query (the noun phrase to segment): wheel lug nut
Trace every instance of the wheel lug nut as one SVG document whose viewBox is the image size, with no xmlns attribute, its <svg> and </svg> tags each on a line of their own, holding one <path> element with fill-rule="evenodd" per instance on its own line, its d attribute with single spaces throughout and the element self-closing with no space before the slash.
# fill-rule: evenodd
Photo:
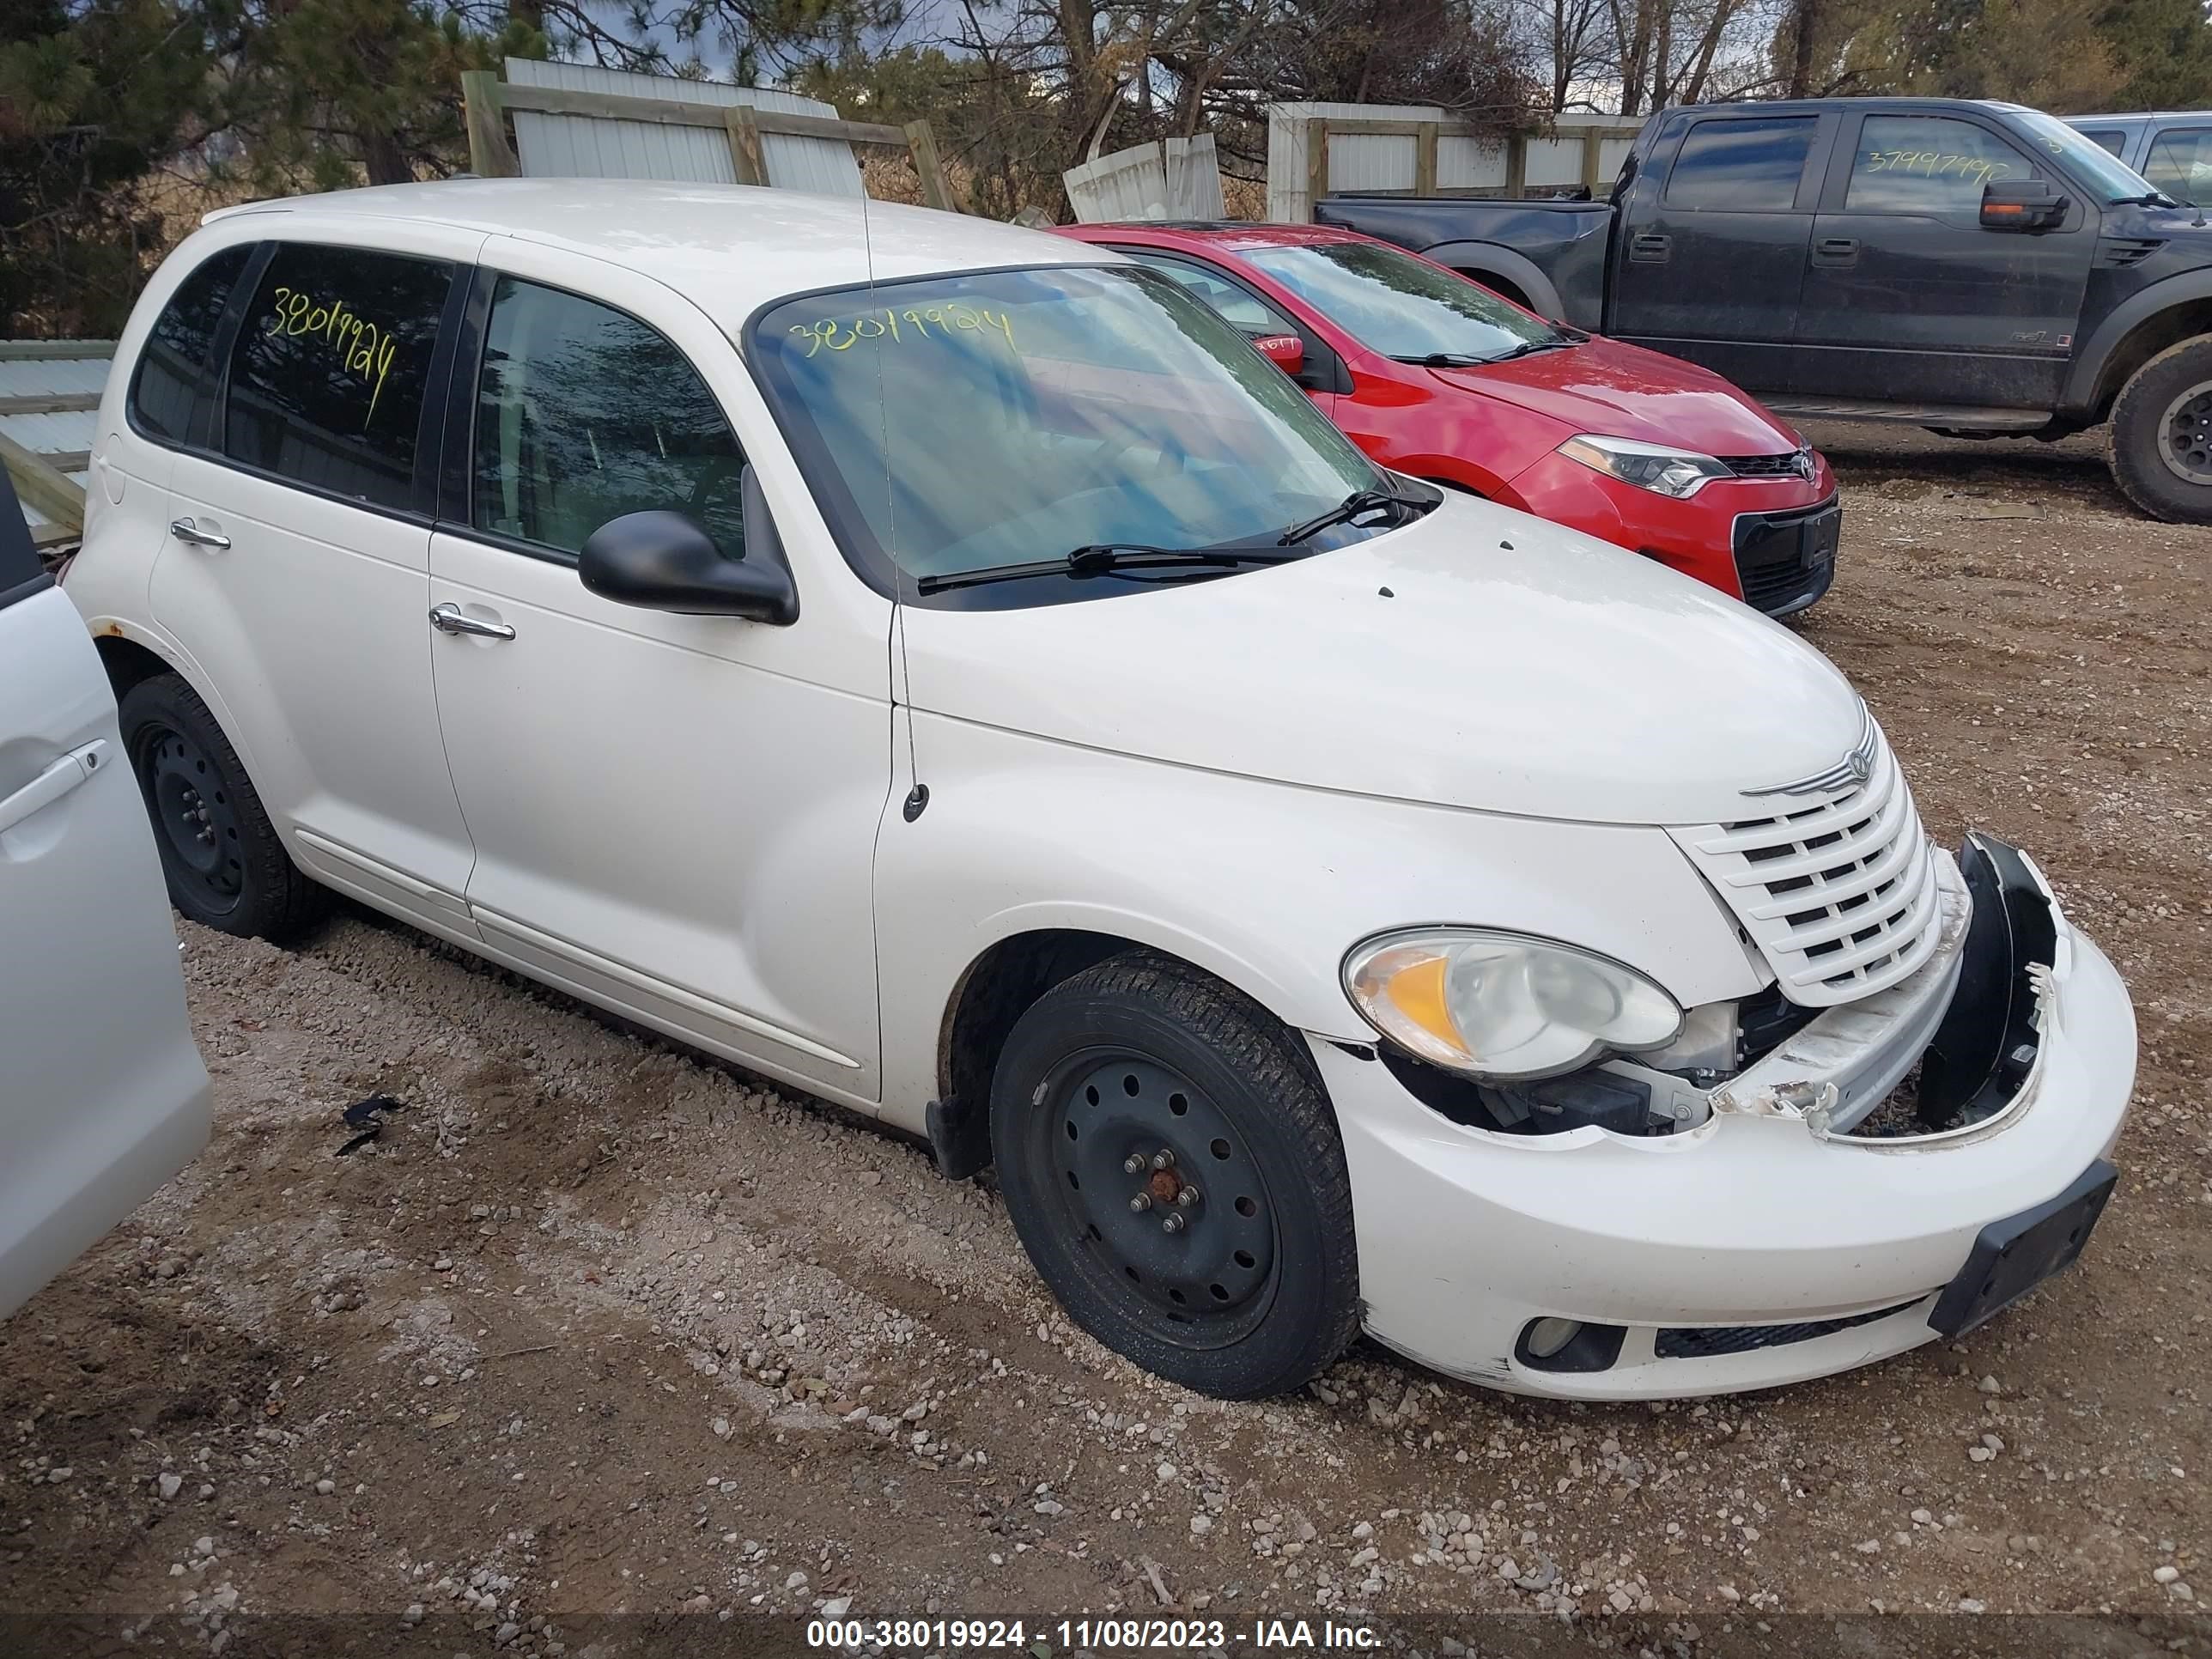
<svg viewBox="0 0 2212 1659">
<path fill-rule="evenodd" d="M 1123 1166 L 1126 1173 L 1137 1174 L 1146 1167 L 1146 1161 L 1141 1153 L 1132 1153 L 1125 1161 Z"/>
<path fill-rule="evenodd" d="M 1164 1170 L 1172 1166 L 1176 1161 L 1172 1150 L 1164 1149 L 1154 1156 L 1151 1162 L 1152 1167 L 1156 1170 Z"/>
<path fill-rule="evenodd" d="M 1171 1212 L 1164 1217 L 1163 1223 L 1164 1231 L 1170 1234 L 1176 1234 L 1183 1231 L 1187 1224 L 1184 1217 L 1181 1213 Z"/>
<path fill-rule="evenodd" d="M 1152 1199 L 1148 1192 L 1139 1192 L 1129 1200 L 1129 1208 L 1133 1212 L 1140 1213 L 1148 1210 L 1152 1206 Z"/>
<path fill-rule="evenodd" d="M 1176 1202 L 1180 1207 L 1189 1208 L 1200 1201 L 1200 1190 L 1194 1186 L 1184 1185 L 1176 1195 Z"/>
</svg>

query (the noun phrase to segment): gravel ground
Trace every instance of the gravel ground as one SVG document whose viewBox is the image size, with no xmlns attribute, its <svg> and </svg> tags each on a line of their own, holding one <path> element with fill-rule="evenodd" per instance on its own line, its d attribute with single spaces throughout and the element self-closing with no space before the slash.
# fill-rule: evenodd
<svg viewBox="0 0 2212 1659">
<path fill-rule="evenodd" d="M 1842 428 L 1816 432 L 1843 469 L 1849 516 L 1838 586 L 1803 629 L 1861 683 L 1906 762 L 1929 827 L 1948 843 L 1980 824 L 2031 848 L 2135 988 L 2144 1048 L 2120 1190 L 2081 1267 L 1979 1333 L 1860 1373 L 1763 1396 L 1605 1409 L 1516 1401 L 1443 1381 L 1364 1346 L 1301 1397 L 1228 1407 L 1151 1380 L 1068 1326 L 1033 1277 L 988 1183 L 945 1184 L 912 1146 L 607 1023 L 396 926 L 351 912 L 297 951 L 185 930 L 192 1013 L 218 1091 L 216 1141 L 197 1164 L 0 1330 L 0 1601 L 18 1650 L 260 1650 L 306 1630 L 317 1647 L 422 1655 L 647 1651 L 795 1640 L 792 1616 L 1176 1615 L 1366 1623 L 1426 1650 L 1827 1651 L 2208 1651 L 2197 1594 L 2212 1598 L 2205 1382 L 2212 1220 L 2206 646 L 2212 532 L 2146 523 L 2116 498 L 2093 442 L 1960 444 Z M 379 1091 L 405 1103 L 379 1139 L 341 1159 L 343 1106 Z"/>
</svg>

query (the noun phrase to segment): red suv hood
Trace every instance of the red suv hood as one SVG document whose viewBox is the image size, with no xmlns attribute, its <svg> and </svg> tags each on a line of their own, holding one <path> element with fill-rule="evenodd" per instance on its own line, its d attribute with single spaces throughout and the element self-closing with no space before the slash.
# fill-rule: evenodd
<svg viewBox="0 0 2212 1659">
<path fill-rule="evenodd" d="M 1605 338 L 1594 337 L 1576 349 L 1543 352 L 1497 365 L 1431 370 L 1437 379 L 1459 389 L 1498 399 L 1557 422 L 1571 431 L 1673 445 L 1709 454 L 1739 456 L 1787 453 L 1803 441 L 1793 430 L 1718 375 L 1656 352 Z"/>
</svg>

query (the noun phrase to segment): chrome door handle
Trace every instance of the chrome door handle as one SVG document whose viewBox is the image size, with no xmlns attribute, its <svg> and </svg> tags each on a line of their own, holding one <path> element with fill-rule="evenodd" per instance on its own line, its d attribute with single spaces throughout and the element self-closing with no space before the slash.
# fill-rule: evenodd
<svg viewBox="0 0 2212 1659">
<path fill-rule="evenodd" d="M 501 623 L 483 621 L 466 616 L 457 605 L 447 601 L 435 606 L 428 612 L 428 620 L 434 629 L 449 635 L 465 635 L 511 641 L 517 636 L 514 627 Z"/>
<path fill-rule="evenodd" d="M 184 517 L 172 521 L 168 530 L 173 537 L 189 544 L 220 550 L 228 550 L 233 544 L 228 538 L 221 534 L 198 529 L 191 517 Z"/>
</svg>

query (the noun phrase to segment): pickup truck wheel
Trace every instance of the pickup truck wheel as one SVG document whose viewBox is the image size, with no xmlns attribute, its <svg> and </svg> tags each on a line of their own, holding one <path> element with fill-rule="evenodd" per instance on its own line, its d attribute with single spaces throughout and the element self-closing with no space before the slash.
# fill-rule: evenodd
<svg viewBox="0 0 2212 1659">
<path fill-rule="evenodd" d="M 180 676 L 157 675 L 130 688 L 118 708 L 125 745 L 149 812 L 172 903 L 187 919 L 224 933 L 280 939 L 295 934 L 325 913 L 329 896 L 294 866 L 230 743 L 206 705 Z"/>
<path fill-rule="evenodd" d="M 2198 337 L 2172 346 L 2148 362 L 2126 382 L 2112 408 L 2108 431 L 2109 463 L 2117 483 L 2131 501 L 2154 518 L 2187 522 L 2212 524 L 2212 337 Z"/>
<path fill-rule="evenodd" d="M 1102 1342 L 1146 1369 L 1201 1393 L 1245 1399 L 1298 1389 L 1334 1361 L 1358 1329 L 1358 1281 L 1349 1175 L 1329 1103 L 1295 1038 L 1249 1000 L 1186 966 L 1140 951 L 1112 957 L 1054 987 L 1023 1014 L 1007 1039 L 993 1079 L 990 1116 L 994 1157 L 1011 1218 L 1036 1269 L 1073 1318 Z"/>
</svg>

